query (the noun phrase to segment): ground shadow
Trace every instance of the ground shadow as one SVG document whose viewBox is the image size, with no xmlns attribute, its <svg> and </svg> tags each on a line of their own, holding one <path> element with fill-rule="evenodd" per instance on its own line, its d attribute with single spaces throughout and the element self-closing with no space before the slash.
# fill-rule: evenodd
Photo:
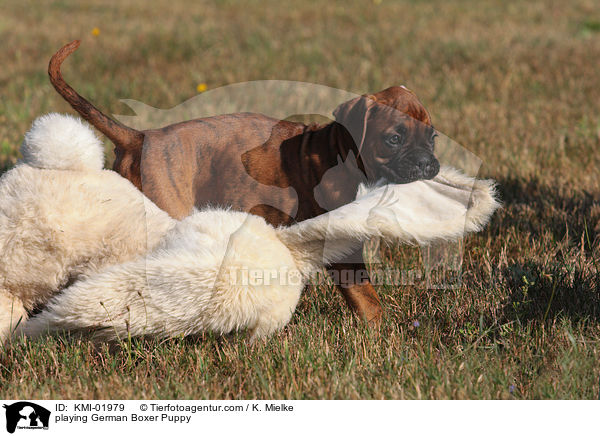
<svg viewBox="0 0 600 436">
<path fill-rule="evenodd" d="M 500 272 L 509 294 L 503 309 L 504 315 L 508 320 L 545 320 L 566 317 L 574 321 L 589 320 L 600 321 L 600 194 L 541 183 L 536 179 L 525 180 L 516 178 L 498 180 L 504 207 L 499 220 L 492 223 L 489 230 L 493 236 L 502 239 L 509 232 L 516 235 L 523 247 L 523 252 L 508 258 L 508 265 Z M 551 247 L 558 247 L 553 258 L 540 261 L 536 255 L 544 255 L 538 252 L 545 247 Z"/>
</svg>

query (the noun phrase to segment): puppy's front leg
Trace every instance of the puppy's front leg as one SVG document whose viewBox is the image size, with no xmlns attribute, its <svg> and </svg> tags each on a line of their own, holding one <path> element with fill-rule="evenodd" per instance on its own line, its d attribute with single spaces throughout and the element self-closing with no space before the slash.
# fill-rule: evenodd
<svg viewBox="0 0 600 436">
<path fill-rule="evenodd" d="M 383 311 L 380 300 L 369 278 L 362 256 L 362 248 L 346 258 L 346 262 L 341 262 L 331 265 L 329 269 L 334 272 L 333 276 L 336 282 L 335 285 L 341 292 L 346 302 L 353 312 L 372 326 L 379 326 L 383 315 Z"/>
</svg>

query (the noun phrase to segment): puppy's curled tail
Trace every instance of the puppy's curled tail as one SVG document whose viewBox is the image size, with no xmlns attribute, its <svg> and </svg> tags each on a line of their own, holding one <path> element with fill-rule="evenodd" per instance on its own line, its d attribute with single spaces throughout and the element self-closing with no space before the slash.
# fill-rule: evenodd
<svg viewBox="0 0 600 436">
<path fill-rule="evenodd" d="M 104 164 L 104 153 L 103 146 L 90 127 L 79 119 L 71 116 L 55 113 L 51 113 L 37 118 L 30 129 L 25 135 L 20 151 L 22 155 L 22 162 L 35 168 L 86 171 L 101 171 Z"/>
<path fill-rule="evenodd" d="M 78 48 L 80 44 L 80 40 L 76 40 L 60 48 L 52 57 L 49 63 L 48 70 L 50 81 L 56 90 L 82 117 L 110 139 L 116 146 L 127 150 L 138 149 L 142 147 L 144 138 L 143 132 L 130 128 L 107 116 L 100 111 L 65 82 L 61 73 L 61 65 L 64 60 Z"/>
</svg>

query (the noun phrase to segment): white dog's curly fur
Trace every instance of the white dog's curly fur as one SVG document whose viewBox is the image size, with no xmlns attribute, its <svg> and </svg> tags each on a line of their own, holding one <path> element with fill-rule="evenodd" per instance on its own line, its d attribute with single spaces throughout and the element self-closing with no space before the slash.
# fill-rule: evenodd
<svg viewBox="0 0 600 436">
<path fill-rule="evenodd" d="M 122 263 L 148 251 L 175 222 L 138 191 L 130 182 L 111 171 L 103 170 L 103 147 L 89 127 L 76 118 L 57 114 L 49 114 L 36 120 L 21 145 L 22 160 L 0 178 L 0 343 L 19 322 L 27 318 L 27 311 L 44 304 L 59 289 L 82 274 L 91 274 L 107 264 Z"/>
<path fill-rule="evenodd" d="M 0 192 L 13 192 L 12 221 L 5 225 L 0 222 L 0 244 L 10 240 L 8 229 L 24 228 L 32 237 L 18 239 L 19 255 L 29 263 L 27 255 L 36 260 L 36 273 L 44 287 L 29 286 L 34 292 L 23 297 L 13 285 L 8 294 L 20 298 L 24 307 L 43 302 L 73 275 L 77 280 L 49 301 L 41 312 L 21 326 L 22 332 L 30 336 L 65 330 L 87 332 L 102 340 L 149 335 L 161 337 L 194 334 L 211 331 L 221 334 L 248 329 L 252 338 L 264 337 L 286 325 L 294 311 L 305 282 L 314 271 L 354 250 L 354 243 L 376 236 L 412 243 L 425 244 L 436 239 L 453 239 L 482 228 L 498 205 L 490 182 L 472 179 L 445 168 L 435 180 L 362 189 L 356 201 L 331 212 L 286 228 L 274 228 L 259 217 L 242 212 L 214 209 L 196 211 L 183 221 L 175 223 L 133 188 L 127 181 L 108 171 L 61 171 L 49 178 L 41 169 L 33 169 L 24 162 L 15 176 L 36 187 L 30 197 L 15 187 Z M 24 222 L 14 211 L 19 200 L 26 204 L 25 213 L 41 209 L 42 222 Z M 7 255 L 6 260 L 17 266 L 9 283 L 26 280 L 26 264 L 17 264 Z M 47 242 L 42 236 L 60 233 L 61 228 L 68 232 L 58 241 Z M 47 256 L 50 249 L 63 254 L 56 263 Z M 147 246 L 140 246 L 146 231 L 150 235 Z M 99 174 L 111 174 L 102 181 Z M 37 155 L 44 155 L 43 145 Z M 0 186 L 8 185 L 3 177 Z M 51 220 L 52 210 L 58 217 Z M 32 247 L 25 253 L 25 244 Z"/>
<path fill-rule="evenodd" d="M 277 237 L 277 232 L 260 217 L 238 212 L 219 210 L 208 210 L 195 213 L 181 222 L 151 254 L 137 260 L 107 268 L 100 273 L 76 283 L 51 300 L 45 310 L 30 320 L 25 326 L 25 332 L 30 336 L 61 330 L 92 331 L 95 339 L 110 340 L 132 336 L 150 335 L 159 337 L 185 335 L 209 331 L 221 334 L 248 329 L 253 337 L 265 336 L 287 324 L 297 304 L 304 282 L 297 269 L 291 253 Z"/>
</svg>

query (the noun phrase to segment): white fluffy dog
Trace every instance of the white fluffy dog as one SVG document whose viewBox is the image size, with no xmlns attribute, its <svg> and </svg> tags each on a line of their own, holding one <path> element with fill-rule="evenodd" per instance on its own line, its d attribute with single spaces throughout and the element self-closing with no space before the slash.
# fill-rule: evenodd
<svg viewBox="0 0 600 436">
<path fill-rule="evenodd" d="M 150 253 L 133 261 L 109 267 L 97 274 L 77 282 L 52 299 L 44 310 L 25 324 L 23 331 L 30 336 L 66 330 L 91 333 L 95 339 L 111 341 L 128 337 L 149 335 L 159 337 L 188 335 L 208 331 L 221 334 L 247 329 L 253 339 L 267 336 L 289 323 L 303 288 L 310 275 L 325 264 L 336 261 L 355 249 L 354 243 L 378 236 L 403 242 L 425 244 L 436 239 L 453 239 L 482 228 L 498 205 L 491 182 L 474 180 L 446 168 L 435 181 L 362 189 L 356 201 L 331 212 L 286 228 L 274 228 L 259 217 L 245 213 L 222 210 L 197 211 L 176 225 Z"/>
<path fill-rule="evenodd" d="M 356 201 L 331 212 L 286 228 L 273 228 L 260 217 L 240 212 L 210 209 L 196 212 L 181 222 L 175 222 L 148 200 L 127 181 L 111 171 L 103 171 L 101 146 L 89 129 L 73 118 L 51 115 L 37 120 L 23 143 L 23 162 L 0 179 L 0 228 L 2 303 L 3 333 L 7 334 L 18 319 L 26 316 L 26 310 L 47 303 L 40 313 L 20 325 L 19 330 L 30 336 L 66 330 L 85 332 L 100 340 L 115 340 L 129 336 L 176 336 L 211 331 L 221 334 L 248 329 L 253 339 L 266 336 L 286 325 L 295 308 L 305 283 L 314 271 L 352 251 L 355 243 L 376 236 L 408 243 L 425 244 L 436 239 L 453 239 L 483 227 L 497 206 L 492 183 L 470 178 L 445 168 L 436 179 L 408 184 L 363 188 Z M 69 282 L 73 283 L 46 301 Z"/>
<path fill-rule="evenodd" d="M 176 223 L 148 200 L 128 181 L 111 171 L 103 170 L 103 146 L 88 126 L 77 119 L 59 114 L 49 114 L 36 120 L 21 145 L 22 161 L 0 178 L 0 343 L 19 322 L 27 318 L 27 311 L 43 305 L 59 289 L 80 276 L 93 273 L 105 265 L 127 261 L 153 248 L 165 232 Z"/>
</svg>

